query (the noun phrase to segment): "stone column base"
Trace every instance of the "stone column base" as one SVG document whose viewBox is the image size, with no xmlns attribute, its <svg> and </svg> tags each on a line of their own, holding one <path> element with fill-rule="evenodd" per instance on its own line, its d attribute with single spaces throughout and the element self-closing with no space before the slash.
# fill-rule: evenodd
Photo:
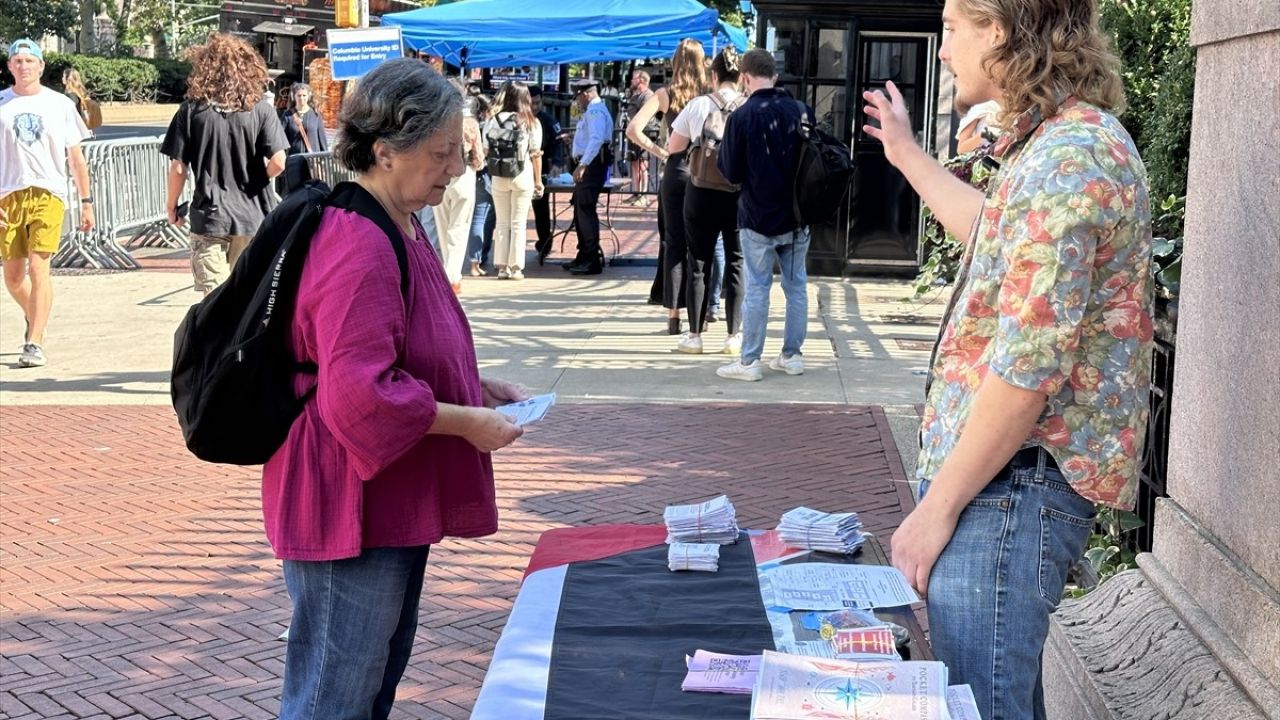
<svg viewBox="0 0 1280 720">
<path fill-rule="evenodd" d="M 1204 610 L 1195 604 L 1151 554 L 1139 556 L 1140 569 L 1118 574 L 1082 599 L 1064 602 L 1054 616 L 1044 654 L 1044 686 L 1049 720 L 1153 719 L 1272 720 L 1280 716 L 1273 689 L 1267 684 L 1257 685 L 1258 673 L 1242 653 L 1228 651 L 1220 658 L 1201 637 L 1220 632 Z M 1242 673 L 1251 679 L 1252 697 L 1235 678 Z"/>
</svg>

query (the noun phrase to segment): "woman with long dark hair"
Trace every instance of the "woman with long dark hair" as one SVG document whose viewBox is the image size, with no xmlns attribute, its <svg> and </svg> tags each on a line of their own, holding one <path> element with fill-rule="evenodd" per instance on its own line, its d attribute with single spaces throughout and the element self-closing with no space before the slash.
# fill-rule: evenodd
<svg viewBox="0 0 1280 720">
<path fill-rule="evenodd" d="M 685 188 L 688 177 L 686 152 L 671 153 L 661 145 L 644 136 L 643 130 L 650 118 L 661 112 L 663 136 L 669 136 L 672 123 L 689 102 L 707 90 L 706 56 L 702 44 L 696 40 L 687 38 L 680 42 L 672 58 L 672 79 L 646 102 L 628 125 L 626 132 L 629 141 L 665 162 L 659 197 L 659 215 L 661 243 L 659 272 L 661 277 L 662 303 L 668 310 L 668 334 L 680 334 L 679 310 L 685 303 L 684 273 L 687 250 L 683 213 Z"/>
</svg>

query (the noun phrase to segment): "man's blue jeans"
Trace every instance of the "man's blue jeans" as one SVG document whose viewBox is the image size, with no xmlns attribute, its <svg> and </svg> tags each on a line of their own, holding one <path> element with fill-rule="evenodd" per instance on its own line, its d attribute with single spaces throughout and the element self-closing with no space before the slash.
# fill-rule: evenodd
<svg viewBox="0 0 1280 720">
<path fill-rule="evenodd" d="M 742 333 L 743 337 L 741 362 L 746 365 L 761 359 L 769 315 L 769 300 L 775 260 L 780 268 L 782 285 L 786 302 L 784 330 L 783 354 L 789 356 L 800 354 L 807 330 L 808 312 L 806 257 L 810 241 L 808 228 L 773 236 L 766 236 L 746 228 L 741 228 L 739 233 L 745 274 L 745 298 L 743 304 Z"/>
<path fill-rule="evenodd" d="M 417 626 L 419 601 L 429 546 L 367 549 L 357 558 L 335 561 L 284 561 L 284 576 L 293 607 L 288 640 L 280 719 L 285 720 L 384 720 L 389 716 L 397 687 L 409 660 Z"/>
<path fill-rule="evenodd" d="M 991 720 L 1043 720 L 1045 713 L 1041 677 L 1042 652 L 1049 626 L 1049 615 L 1059 606 L 1070 566 L 1081 558 L 1093 524 L 1094 505 L 1070 488 L 1048 454 L 1037 447 L 1020 451 L 962 512 L 956 531 L 932 570 L 928 587 L 929 637 L 936 657 L 948 665 L 951 684 L 970 684 L 983 719 Z M 928 481 L 921 482 L 920 497 L 928 491 Z"/>
</svg>

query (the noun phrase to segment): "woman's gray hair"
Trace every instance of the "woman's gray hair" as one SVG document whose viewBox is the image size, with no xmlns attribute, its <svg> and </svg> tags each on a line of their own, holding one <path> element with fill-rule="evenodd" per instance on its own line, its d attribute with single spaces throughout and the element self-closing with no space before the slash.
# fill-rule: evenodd
<svg viewBox="0 0 1280 720">
<path fill-rule="evenodd" d="M 422 61 L 409 58 L 399 58 L 380 65 L 359 80 L 353 93 L 344 99 L 339 116 L 339 137 L 332 154 L 342 166 L 355 172 L 365 172 L 375 164 L 374 143 L 381 139 L 396 152 L 406 152 L 440 131 L 447 123 L 461 120 L 463 97 L 446 79 Z"/>
</svg>

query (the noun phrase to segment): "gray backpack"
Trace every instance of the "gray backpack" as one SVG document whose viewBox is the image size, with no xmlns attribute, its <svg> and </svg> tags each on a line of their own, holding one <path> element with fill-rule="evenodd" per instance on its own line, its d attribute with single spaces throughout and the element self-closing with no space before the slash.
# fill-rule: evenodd
<svg viewBox="0 0 1280 720">
<path fill-rule="evenodd" d="M 741 186 L 728 182 L 717 167 L 718 155 L 729 115 L 745 102 L 745 96 L 741 96 L 726 104 L 717 91 L 709 94 L 717 109 L 706 116 L 700 135 L 691 139 L 691 146 L 688 156 L 690 180 L 696 187 L 727 192 L 738 192 Z"/>
</svg>

